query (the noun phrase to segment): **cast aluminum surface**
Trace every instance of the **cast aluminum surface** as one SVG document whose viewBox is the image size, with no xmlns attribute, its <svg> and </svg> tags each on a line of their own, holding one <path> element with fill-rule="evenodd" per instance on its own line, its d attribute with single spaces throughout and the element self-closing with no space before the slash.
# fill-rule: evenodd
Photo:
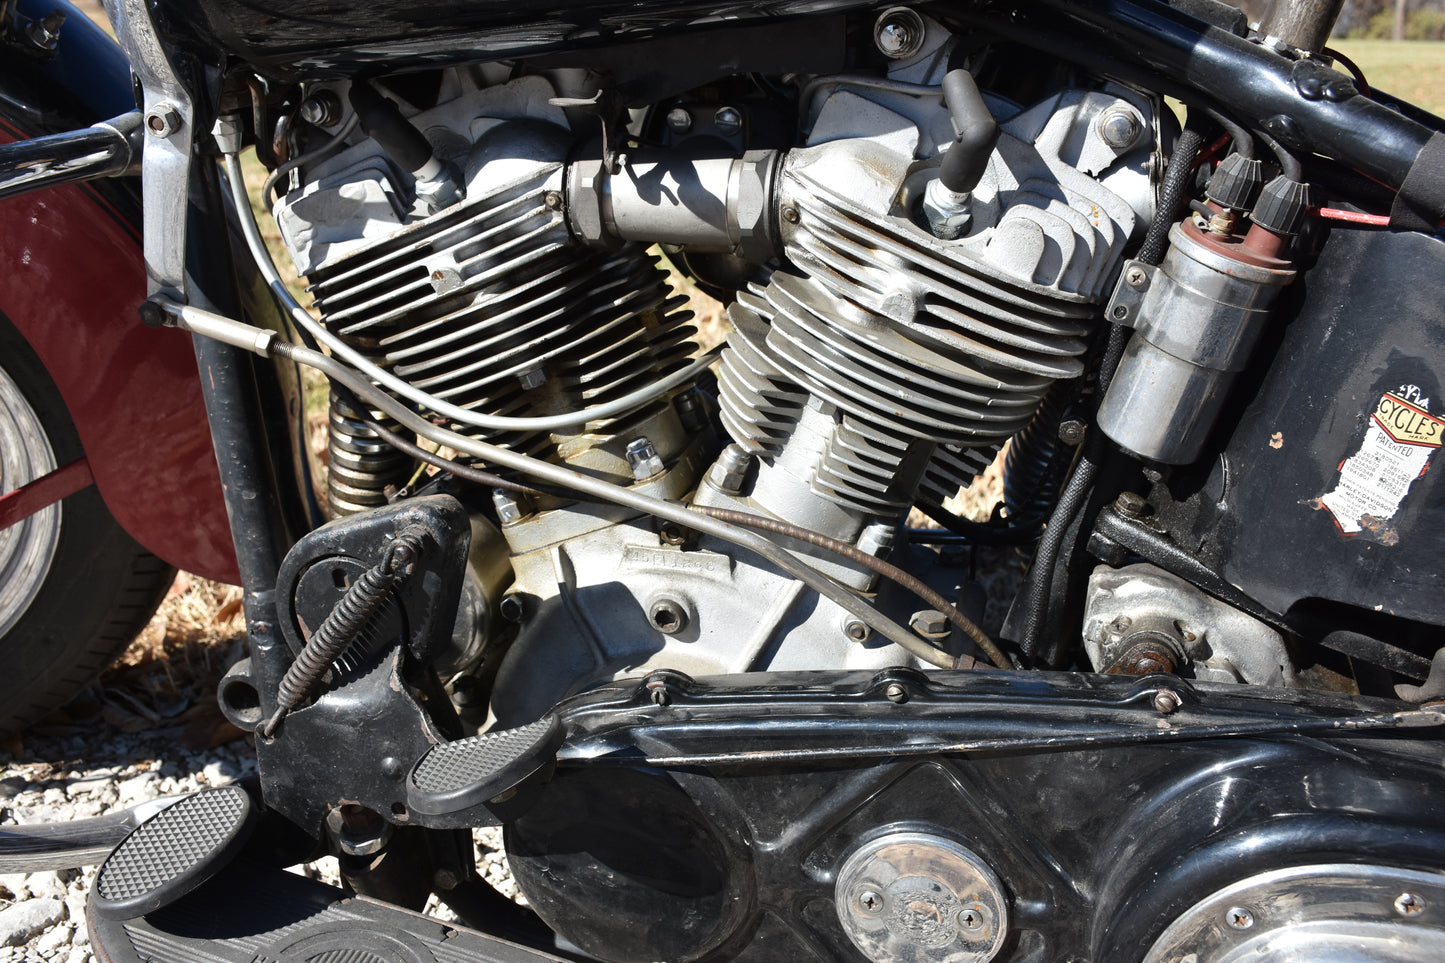
<svg viewBox="0 0 1445 963">
<path fill-rule="evenodd" d="M 672 296 L 655 259 L 634 244 L 613 250 L 580 248 L 569 234 L 563 207 L 564 159 L 572 140 L 561 111 L 546 104 L 554 89 L 537 76 L 478 90 L 450 77 L 456 97 L 412 118 L 443 158 L 465 171 L 467 200 L 428 217 L 414 217 L 406 201 L 409 184 L 369 140 L 322 164 L 311 182 L 276 203 L 278 223 L 300 271 L 308 274 L 324 324 L 410 385 L 450 404 L 493 416 L 547 416 L 600 405 L 637 391 L 684 367 L 695 349 L 684 299 Z M 490 432 L 459 425 L 458 429 L 523 451 L 542 452 L 555 442 L 546 431 Z"/>
<path fill-rule="evenodd" d="M 29 608 L 47 577 L 59 542 L 63 505 L 57 501 L 16 524 L 0 529 L 0 638 L 4 637 Z M 0 366 L 0 494 L 8 494 L 55 470 L 57 466 L 54 454 L 37 413 L 4 369 Z"/>
<path fill-rule="evenodd" d="M 868 842 L 853 852 L 838 872 L 834 898 L 838 917 L 848 938 L 872 963 L 985 963 L 995 957 L 1008 934 L 1008 898 L 997 875 L 969 849 L 945 837 L 919 832 L 894 832 Z"/>
<path fill-rule="evenodd" d="M 601 680 L 642 674 L 654 668 L 674 669 L 696 677 L 762 671 L 810 670 L 825 667 L 869 670 L 914 663 L 910 656 L 876 635 L 857 642 L 846 634 L 851 617 L 833 602 L 813 595 L 801 582 L 755 562 L 731 546 L 706 539 L 686 549 L 665 543 L 645 519 L 622 519 L 614 524 L 592 522 L 593 530 L 567 534 L 563 527 L 586 516 L 561 510 L 503 529 L 512 544 L 516 581 L 510 590 L 526 609 L 517 635 L 502 661 L 491 702 L 495 720 L 502 727 L 521 725 L 539 717 L 561 699 Z M 657 613 L 669 609 L 682 613 L 681 626 L 656 624 Z M 525 539 L 539 544 L 522 552 Z"/>
<path fill-rule="evenodd" d="M 1305 959 L 1317 963 L 1421 963 L 1438 960 L 1445 945 L 1445 875 L 1377 865 L 1345 864 L 1302 866 L 1262 873 L 1207 895 L 1171 924 L 1150 949 L 1144 963 L 1291 963 Z"/>
<path fill-rule="evenodd" d="M 142 160 L 142 193 L 145 224 L 144 243 L 149 294 L 185 295 L 185 268 L 187 210 L 192 147 L 195 139 L 193 106 L 189 92 L 176 73 L 158 35 L 146 0 L 106 0 L 105 9 L 143 93 L 146 131 Z"/>
<path fill-rule="evenodd" d="M 1191 666 L 1193 677 L 1203 680 L 1294 687 L 1297 683 L 1296 670 L 1278 630 L 1205 593 L 1184 580 L 1150 564 L 1140 563 L 1116 569 L 1100 565 L 1090 576 L 1083 627 L 1083 645 L 1097 671 L 1106 671 L 1119 657 L 1131 638 L 1147 632 L 1154 638 L 1167 637 Z"/>
<path fill-rule="evenodd" d="M 1049 384 L 1077 376 L 1102 296 L 1147 202 L 1126 200 L 1093 176 L 1115 165 L 1127 171 L 1131 164 L 1097 135 L 1095 119 L 1106 110 L 1140 109 L 1099 92 L 1069 92 L 1008 120 L 988 169 L 973 195 L 969 230 L 956 242 L 935 238 L 909 214 L 928 180 L 947 112 L 936 100 L 903 104 L 873 90 L 838 87 L 820 109 L 808 146 L 788 153 L 779 182 L 782 241 L 789 264 L 741 295 L 729 313 L 736 329 L 720 375 L 723 421 L 736 441 L 765 461 L 807 462 L 793 473 L 816 495 L 863 515 L 888 515 L 908 507 L 928 472 L 939 489 L 966 482 L 1004 440 L 1028 423 Z M 834 423 L 822 440 L 798 437 L 798 411 L 812 397 Z M 1140 174 L 1118 183 L 1135 196 Z"/>
</svg>

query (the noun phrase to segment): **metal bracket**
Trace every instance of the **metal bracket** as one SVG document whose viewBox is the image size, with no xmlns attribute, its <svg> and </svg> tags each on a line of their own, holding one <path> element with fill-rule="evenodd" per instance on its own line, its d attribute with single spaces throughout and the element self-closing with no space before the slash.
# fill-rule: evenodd
<svg viewBox="0 0 1445 963">
<path fill-rule="evenodd" d="M 185 301 L 186 219 L 195 116 L 192 99 L 168 58 L 151 19 L 146 0 L 105 0 L 105 7 L 134 73 L 143 87 L 145 142 L 142 163 L 142 191 L 144 210 L 144 247 L 149 295 L 164 294 L 179 301 Z"/>
</svg>

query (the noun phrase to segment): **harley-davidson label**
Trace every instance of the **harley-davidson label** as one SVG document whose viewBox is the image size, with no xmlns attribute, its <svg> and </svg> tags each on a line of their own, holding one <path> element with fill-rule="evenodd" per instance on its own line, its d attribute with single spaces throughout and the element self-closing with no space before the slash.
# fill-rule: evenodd
<svg viewBox="0 0 1445 963">
<path fill-rule="evenodd" d="M 1360 449 L 1339 464 L 1339 478 L 1334 490 L 1318 498 L 1316 506 L 1329 510 L 1343 533 L 1351 535 L 1366 531 L 1388 546 L 1399 539 L 1390 523 L 1414 481 L 1427 471 L 1430 458 L 1445 442 L 1445 421 L 1429 413 L 1430 400 L 1415 385 L 1403 385 L 1395 391 L 1383 394 L 1376 406 Z"/>
</svg>

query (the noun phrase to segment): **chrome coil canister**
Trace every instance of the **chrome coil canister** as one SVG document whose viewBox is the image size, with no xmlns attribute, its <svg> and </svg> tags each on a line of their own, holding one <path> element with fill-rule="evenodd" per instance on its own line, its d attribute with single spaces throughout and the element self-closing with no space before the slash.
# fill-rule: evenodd
<svg viewBox="0 0 1445 963">
<path fill-rule="evenodd" d="M 1280 290 L 1292 281 L 1296 273 L 1288 263 L 1270 255 L 1268 244 L 1254 244 L 1257 238 L 1215 235 L 1184 222 L 1171 229 L 1171 248 L 1160 266 L 1128 261 L 1106 316 L 1136 329 L 1098 412 L 1099 426 L 1115 443 L 1141 457 L 1167 464 L 1189 464 L 1198 457 L 1224 403 L 1236 373 L 1244 368 Z"/>
</svg>

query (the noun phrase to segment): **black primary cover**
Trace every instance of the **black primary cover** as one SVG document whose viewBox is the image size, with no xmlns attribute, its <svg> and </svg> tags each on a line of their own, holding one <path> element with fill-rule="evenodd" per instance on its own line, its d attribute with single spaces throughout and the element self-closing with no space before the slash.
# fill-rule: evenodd
<svg viewBox="0 0 1445 963">
<path fill-rule="evenodd" d="M 1193 537 L 1180 540 L 1202 548 L 1230 582 L 1274 611 L 1284 614 L 1303 599 L 1321 599 L 1437 625 L 1445 623 L 1445 462 L 1440 455 L 1445 425 L 1445 242 L 1418 234 L 1336 228 L 1315 267 L 1300 276 L 1301 308 L 1288 326 L 1260 390 L 1247 407 L 1196 499 Z"/>
</svg>

